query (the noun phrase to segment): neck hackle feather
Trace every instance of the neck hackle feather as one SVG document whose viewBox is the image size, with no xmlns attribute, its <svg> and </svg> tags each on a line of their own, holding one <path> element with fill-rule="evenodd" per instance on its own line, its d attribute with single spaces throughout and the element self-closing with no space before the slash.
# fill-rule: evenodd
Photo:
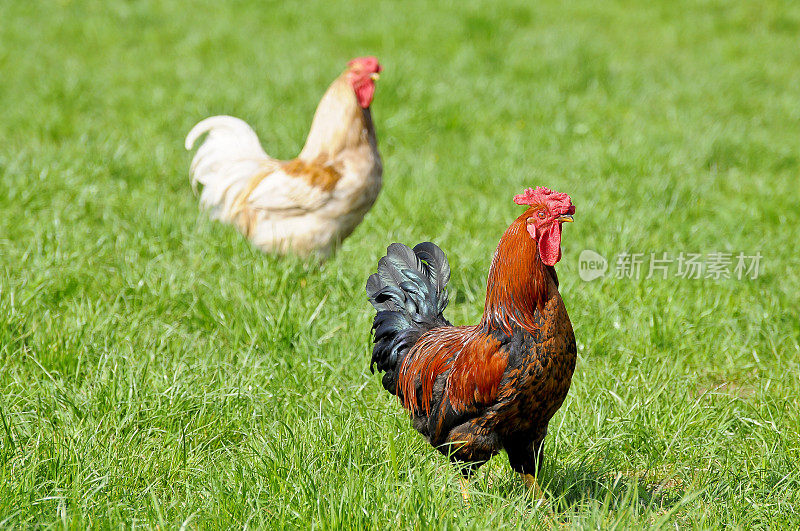
<svg viewBox="0 0 800 531">
<path fill-rule="evenodd" d="M 509 335 L 513 334 L 514 325 L 529 330 L 537 327 L 535 320 L 535 310 L 542 308 L 546 300 L 547 291 L 546 278 L 546 266 L 541 260 L 536 243 L 526 230 L 527 211 L 512 223 L 502 237 L 493 258 L 487 282 L 486 302 L 482 319 L 479 327 L 488 332 L 497 330 Z"/>
</svg>

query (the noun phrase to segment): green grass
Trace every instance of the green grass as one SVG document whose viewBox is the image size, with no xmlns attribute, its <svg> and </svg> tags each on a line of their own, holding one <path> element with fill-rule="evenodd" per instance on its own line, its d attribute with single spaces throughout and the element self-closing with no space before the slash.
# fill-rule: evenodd
<svg viewBox="0 0 800 531">
<path fill-rule="evenodd" d="M 253 527 L 384 528 L 679 527 L 800 527 L 800 323 L 800 261 L 797 250 L 800 156 L 800 8 L 796 3 L 743 1 L 470 3 L 376 2 L 32 2 L 9 0 L 0 4 L 0 527 Z M 550 425 L 545 476 L 553 515 L 536 506 L 501 455 L 482 468 L 474 482 L 471 508 L 461 502 L 456 472 L 415 434 L 402 410 L 368 369 L 371 312 L 362 288 L 388 243 L 434 240 L 448 253 L 453 270 L 449 317 L 458 324 L 475 322 L 481 315 L 486 273 L 497 239 L 518 211 L 511 196 L 534 184 L 569 192 L 577 206 L 576 223 L 565 227 L 559 276 L 579 345 L 579 360 L 569 397 Z M 322 267 L 261 255 L 232 229 L 204 218 L 190 190 L 183 136 L 198 119 L 222 112 L 252 123 L 269 154 L 290 158 L 301 148 L 315 104 L 348 58 L 374 52 L 385 66 L 373 108 L 385 167 L 383 192 L 373 210 L 336 256 Z M 578 278 L 578 254 L 588 247 L 612 259 L 618 252 L 762 252 L 765 270 L 757 280 L 616 279 L 612 274 L 588 284 Z"/>
</svg>

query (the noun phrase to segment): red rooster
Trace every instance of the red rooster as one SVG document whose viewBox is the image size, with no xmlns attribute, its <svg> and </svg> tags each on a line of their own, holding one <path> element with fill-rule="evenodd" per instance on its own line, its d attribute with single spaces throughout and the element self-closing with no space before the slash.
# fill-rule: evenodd
<svg viewBox="0 0 800 531">
<path fill-rule="evenodd" d="M 373 324 L 374 344 L 371 367 L 385 372 L 382 386 L 397 397 L 411 414 L 413 426 L 435 447 L 463 466 L 464 477 L 505 448 L 512 468 L 523 475 L 525 483 L 539 491 L 535 478 L 542 459 L 543 443 L 549 422 L 567 395 L 576 361 L 576 344 L 571 324 L 560 294 L 554 265 L 560 260 L 562 223 L 571 221 L 575 210 L 568 195 L 540 187 L 516 196 L 514 202 L 529 207 L 506 229 L 494 255 L 488 276 L 485 309 L 479 325 L 455 327 L 442 316 L 448 301 L 445 287 L 451 274 L 446 256 L 434 243 L 422 243 L 411 249 L 399 243 L 391 244 L 366 286 L 369 299 L 377 311 Z"/>
<path fill-rule="evenodd" d="M 382 166 L 370 109 L 381 67 L 376 57 L 351 59 L 346 70 L 331 84 L 318 105 L 305 145 L 297 158 L 287 161 L 276 160 L 264 152 L 254 131 L 242 120 L 229 116 L 214 116 L 201 121 L 188 134 L 185 147 L 190 150 L 200 136 L 209 133 L 193 159 L 190 170 L 193 184 L 200 183 L 204 186 L 200 200 L 202 206 L 210 209 L 213 217 L 234 225 L 255 245 L 265 251 L 284 254 L 289 252 L 303 256 L 315 255 L 323 259 L 329 256 L 344 238 L 350 235 L 376 200 L 381 187 Z"/>
</svg>

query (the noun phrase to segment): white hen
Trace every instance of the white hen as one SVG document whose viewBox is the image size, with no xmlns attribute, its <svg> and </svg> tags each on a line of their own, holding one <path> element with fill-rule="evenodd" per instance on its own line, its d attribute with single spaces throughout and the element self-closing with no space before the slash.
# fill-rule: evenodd
<svg viewBox="0 0 800 531">
<path fill-rule="evenodd" d="M 207 137 L 195 154 L 190 169 L 193 185 L 202 184 L 201 205 L 210 210 L 212 217 L 235 225 L 255 245 L 265 251 L 283 254 L 291 252 L 303 256 L 315 254 L 324 259 L 353 231 L 376 200 L 381 187 L 382 166 L 369 107 L 381 67 L 374 56 L 351 60 L 346 70 L 329 87 L 318 106 L 304 147 L 296 159 L 283 161 L 269 157 L 261 146 L 256 134 L 243 120 L 229 116 L 216 116 L 205 119 L 193 127 L 186 139 L 186 149 L 191 150 L 197 139 L 207 132 Z"/>
</svg>

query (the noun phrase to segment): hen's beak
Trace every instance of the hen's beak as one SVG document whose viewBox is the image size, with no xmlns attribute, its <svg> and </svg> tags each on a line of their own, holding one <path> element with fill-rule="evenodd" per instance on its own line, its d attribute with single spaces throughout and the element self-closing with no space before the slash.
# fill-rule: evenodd
<svg viewBox="0 0 800 531">
<path fill-rule="evenodd" d="M 558 217 L 558 221 L 563 222 L 573 222 L 574 220 L 572 215 L 563 215 Z"/>
<path fill-rule="evenodd" d="M 377 81 L 380 77 L 380 74 L 378 73 L 372 73 L 370 77 L 373 81 Z"/>
</svg>

